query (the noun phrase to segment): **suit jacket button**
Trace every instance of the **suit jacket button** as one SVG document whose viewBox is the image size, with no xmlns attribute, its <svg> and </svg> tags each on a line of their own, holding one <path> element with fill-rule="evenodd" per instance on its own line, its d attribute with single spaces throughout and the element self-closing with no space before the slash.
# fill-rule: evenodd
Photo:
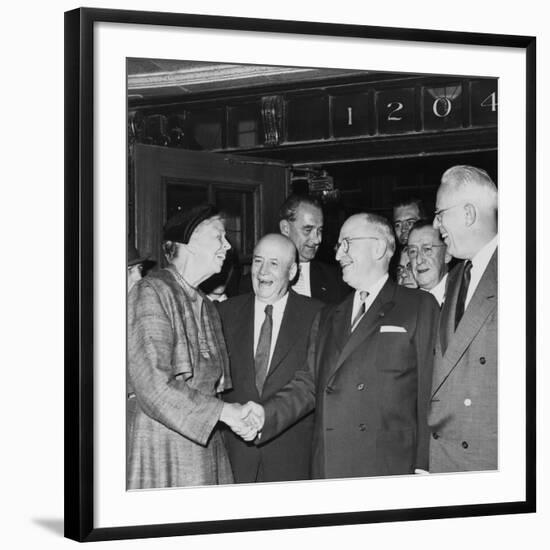
<svg viewBox="0 0 550 550">
<path fill-rule="evenodd" d="M 466 441 L 463 441 L 461 444 L 464 449 L 467 449 L 469 445 L 468 444 Z"/>
<path fill-rule="evenodd" d="M 472 403 L 471 399 L 467 398 L 464 401 L 464 405 L 467 407 L 471 406 Z"/>
<path fill-rule="evenodd" d="M 484 365 L 486 362 L 486 358 L 484 357 L 480 357 L 479 361 L 480 363 L 480 364 Z"/>
<path fill-rule="evenodd" d="M 437 432 L 433 432 L 432 435 L 433 439 L 436 440 L 439 438 L 439 434 Z"/>
<path fill-rule="evenodd" d="M 359 426 L 360 431 L 366 431 L 367 427 L 366 424 L 362 423 Z"/>
<path fill-rule="evenodd" d="M 357 390 L 360 391 L 364 390 L 365 388 L 365 384 L 361 383 L 360 382 L 357 386 Z"/>
</svg>

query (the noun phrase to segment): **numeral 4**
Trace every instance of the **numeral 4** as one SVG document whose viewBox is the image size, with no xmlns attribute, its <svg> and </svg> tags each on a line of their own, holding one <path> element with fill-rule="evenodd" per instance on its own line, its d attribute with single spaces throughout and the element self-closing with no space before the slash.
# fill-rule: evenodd
<svg viewBox="0 0 550 550">
<path fill-rule="evenodd" d="M 480 104 L 481 107 L 490 107 L 492 112 L 495 112 L 498 105 L 496 98 L 496 92 L 493 92 L 484 99 Z"/>
</svg>

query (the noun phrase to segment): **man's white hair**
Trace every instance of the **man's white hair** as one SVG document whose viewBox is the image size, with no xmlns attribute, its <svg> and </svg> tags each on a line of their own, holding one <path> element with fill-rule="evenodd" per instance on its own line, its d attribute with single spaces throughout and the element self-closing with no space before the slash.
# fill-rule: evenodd
<svg viewBox="0 0 550 550">
<path fill-rule="evenodd" d="M 381 215 L 370 213 L 363 213 L 364 218 L 366 223 L 370 224 L 374 230 L 386 243 L 387 255 L 391 258 L 396 250 L 395 236 L 393 230 L 388 220 Z"/>
<path fill-rule="evenodd" d="M 446 170 L 441 179 L 441 184 L 446 187 L 480 207 L 490 210 L 498 211 L 498 191 L 496 185 L 485 170 L 471 166 L 465 165 L 457 165 Z"/>
</svg>

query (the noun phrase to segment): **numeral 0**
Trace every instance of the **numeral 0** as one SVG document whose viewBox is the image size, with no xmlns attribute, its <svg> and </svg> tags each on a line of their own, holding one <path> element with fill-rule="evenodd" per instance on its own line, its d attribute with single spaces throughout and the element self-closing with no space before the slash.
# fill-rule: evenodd
<svg viewBox="0 0 550 550">
<path fill-rule="evenodd" d="M 452 109 L 452 103 L 450 99 L 446 97 L 439 97 L 434 100 L 433 106 L 433 112 L 438 118 L 443 118 L 449 115 Z M 443 105 L 443 111 L 440 111 L 440 105 Z"/>
</svg>

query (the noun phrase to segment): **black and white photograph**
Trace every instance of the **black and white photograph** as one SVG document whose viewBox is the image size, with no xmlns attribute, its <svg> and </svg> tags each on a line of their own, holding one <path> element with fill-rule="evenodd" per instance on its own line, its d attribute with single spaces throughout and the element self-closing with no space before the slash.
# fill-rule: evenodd
<svg viewBox="0 0 550 550">
<path fill-rule="evenodd" d="M 385 529 L 384 523 L 402 524 L 477 518 L 482 527 L 491 516 L 533 514 L 536 510 L 536 182 L 535 37 L 528 34 L 491 34 L 469 26 L 409 27 L 317 19 L 313 14 L 298 20 L 82 8 L 65 13 L 65 537 L 82 542 L 187 535 L 215 535 L 339 527 Z"/>
<path fill-rule="evenodd" d="M 184 60 L 132 58 L 127 60 L 128 141 L 127 480 L 128 490 L 227 484 L 489 471 L 498 469 L 498 79 L 480 76 L 416 74 L 322 68 L 218 63 Z"/>
<path fill-rule="evenodd" d="M 549 433 L 547 244 L 550 240 L 548 177 L 550 30 L 542 2 L 461 1 L 319 2 L 226 0 L 95 0 L 84 5 L 66 0 L 54 4 L 32 1 L 7 4 L 2 35 L 2 345 L 2 547 L 11 550 L 69 550 L 79 543 L 100 543 L 102 550 L 140 547 L 162 550 L 291 550 L 377 549 L 512 550 L 545 548 L 550 518 Z"/>
</svg>

